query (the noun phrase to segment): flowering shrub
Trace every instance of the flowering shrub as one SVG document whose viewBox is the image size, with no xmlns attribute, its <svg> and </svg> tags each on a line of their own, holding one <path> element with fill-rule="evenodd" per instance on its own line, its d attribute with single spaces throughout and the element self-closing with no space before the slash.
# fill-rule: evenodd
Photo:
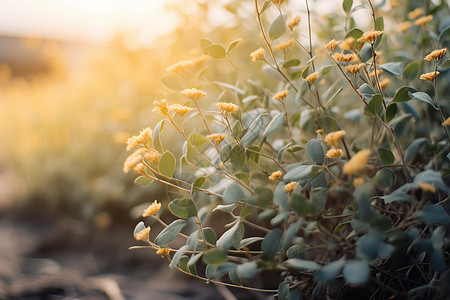
<svg viewBox="0 0 450 300">
<path fill-rule="evenodd" d="M 345 298 L 352 296 L 386 299 L 392 296 L 416 298 L 445 298 L 450 274 L 447 265 L 449 254 L 447 233 L 450 225 L 447 178 L 450 172 L 448 101 L 448 85 L 450 61 L 445 59 L 450 28 L 445 3 L 412 10 L 393 1 L 376 5 L 370 0 L 354 8 L 353 1 L 343 0 L 341 14 L 329 15 L 321 22 L 333 30 L 316 30 L 317 37 L 312 35 L 314 23 L 306 0 L 306 21 L 295 15 L 283 1 L 254 1 L 255 20 L 265 46 L 248 51 L 248 64 L 257 64 L 265 71 L 249 75 L 239 70 L 247 67 L 234 65 L 230 54 L 239 50 L 240 40 L 235 40 L 226 47 L 206 39 L 200 41 L 201 49 L 214 60 L 205 65 L 205 59 L 182 61 L 168 68 L 164 83 L 179 92 L 153 102 L 155 111 L 162 119 L 153 130 L 148 128 L 128 140 L 128 150 L 134 151 L 125 162 L 124 171 L 134 170 L 139 174 L 134 183 L 146 187 L 154 181 L 166 184 L 173 194 L 170 203 L 153 202 L 143 213 L 144 220 L 135 227 L 135 238 L 148 244 L 132 248 L 152 248 L 169 261 L 169 267 L 208 282 L 277 294 L 278 299 Z M 234 69 L 236 81 L 214 81 L 214 61 L 224 60 Z M 165 148 L 163 128 L 171 126 L 183 142 L 181 149 L 172 152 Z M 374 18 L 366 31 L 356 28 L 352 13 L 365 7 Z M 161 219 L 159 210 L 167 208 L 176 219 L 169 224 Z M 161 223 L 165 229 L 154 235 L 147 223 L 153 221 Z M 296 30 L 300 22 L 307 22 L 306 38 Z M 263 279 L 268 274 L 277 279 L 267 282 Z M 343 29 L 335 29 L 340 22 L 344 23 Z"/>
</svg>

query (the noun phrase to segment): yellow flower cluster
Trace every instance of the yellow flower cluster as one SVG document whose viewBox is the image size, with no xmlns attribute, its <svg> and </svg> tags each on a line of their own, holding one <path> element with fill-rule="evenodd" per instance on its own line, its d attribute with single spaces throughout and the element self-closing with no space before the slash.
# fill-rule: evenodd
<svg viewBox="0 0 450 300">
<path fill-rule="evenodd" d="M 409 13 L 408 16 L 409 19 L 415 19 L 422 15 L 424 12 L 423 8 L 418 8 L 414 10 Z"/>
<path fill-rule="evenodd" d="M 167 257 L 169 256 L 170 252 L 171 251 L 167 248 L 159 248 L 156 252 L 157 255 L 161 255 Z"/>
<path fill-rule="evenodd" d="M 149 162 L 151 162 L 158 161 L 161 156 L 159 152 L 153 149 L 147 149 L 147 150 L 144 155 L 144 158 Z"/>
<path fill-rule="evenodd" d="M 368 159 L 371 153 L 370 149 L 364 149 L 355 154 L 344 166 L 343 169 L 344 174 L 351 175 L 352 175 L 357 172 L 363 171 L 366 167 Z"/>
<path fill-rule="evenodd" d="M 402 22 L 399 26 L 398 30 L 399 32 L 403 32 L 408 30 L 410 29 L 412 25 L 410 21 L 404 21 L 406 22 Z"/>
<path fill-rule="evenodd" d="M 450 126 L 450 117 L 446 119 L 442 124 L 442 126 Z"/>
<path fill-rule="evenodd" d="M 344 50 L 352 50 L 354 45 L 355 39 L 352 37 L 351 37 L 344 39 L 344 41 L 343 42 L 339 44 L 339 47 Z"/>
<path fill-rule="evenodd" d="M 150 226 L 148 226 L 134 235 L 135 239 L 139 241 L 149 241 L 149 237 L 150 231 L 151 230 Z"/>
<path fill-rule="evenodd" d="M 177 114 L 182 115 L 183 115 L 189 111 L 193 110 L 193 108 L 179 104 L 172 104 L 174 105 L 169 105 L 169 109 L 170 109 L 176 112 Z"/>
<path fill-rule="evenodd" d="M 425 60 L 429 61 L 433 60 L 433 59 L 437 61 L 441 59 L 445 54 L 447 52 L 447 48 L 445 48 L 441 49 L 435 50 L 428 54 L 424 59 Z"/>
<path fill-rule="evenodd" d="M 206 93 L 200 90 L 195 89 L 197 88 L 193 88 L 191 89 L 187 89 L 182 91 L 181 93 L 186 97 L 192 101 L 196 101 L 201 98 L 207 95 L 206 94 Z"/>
<path fill-rule="evenodd" d="M 345 69 L 349 72 L 353 74 L 356 74 L 360 72 L 361 68 L 362 68 L 367 64 L 363 63 L 359 63 L 361 64 L 355 64 L 346 66 Z"/>
<path fill-rule="evenodd" d="M 227 136 L 226 134 L 222 133 L 219 134 L 217 133 L 209 135 L 207 137 L 218 144 L 220 144 Z"/>
<path fill-rule="evenodd" d="M 339 130 L 339 131 L 332 132 L 326 135 L 324 141 L 325 139 L 325 142 L 334 147 L 337 148 L 339 140 L 343 138 L 342 137 L 347 133 L 343 130 Z"/>
<path fill-rule="evenodd" d="M 275 181 L 276 180 L 282 175 L 281 171 L 277 171 L 273 172 L 269 177 L 269 180 Z"/>
<path fill-rule="evenodd" d="M 289 92 L 288 90 L 284 90 L 284 91 L 279 92 L 275 94 L 272 98 L 274 100 L 283 101 L 283 99 L 287 96 Z"/>
<path fill-rule="evenodd" d="M 339 62 L 344 62 L 357 61 L 358 59 L 356 54 L 346 54 L 334 53 L 332 57 L 333 57 L 333 59 Z"/>
<path fill-rule="evenodd" d="M 142 154 L 148 150 L 144 148 L 140 148 L 136 150 L 133 153 L 128 156 L 124 162 L 123 168 L 123 172 L 126 173 L 133 169 L 141 162 L 142 158 Z"/>
<path fill-rule="evenodd" d="M 324 47 L 330 51 L 334 50 L 340 43 L 340 41 L 335 41 L 337 40 L 333 39 L 326 44 L 328 45 L 324 45 L 326 46 Z"/>
<path fill-rule="evenodd" d="M 152 215 L 156 215 L 159 211 L 161 207 L 161 203 L 159 203 L 155 200 L 146 210 L 145 208 L 143 215 L 142 213 L 142 217 L 147 217 Z"/>
<path fill-rule="evenodd" d="M 180 75 L 181 75 L 188 70 L 192 69 L 195 64 L 195 62 L 191 60 L 187 60 L 185 61 L 180 61 L 170 66 L 166 69 L 169 72 L 174 73 Z"/>
<path fill-rule="evenodd" d="M 252 61 L 262 60 L 266 60 L 265 59 L 264 53 L 265 55 L 265 50 L 263 48 L 259 48 L 251 53 L 250 55 L 252 59 Z"/>
<path fill-rule="evenodd" d="M 388 84 L 390 83 L 390 79 L 388 78 L 383 79 L 380 83 L 380 87 L 381 89 L 385 89 Z"/>
<path fill-rule="evenodd" d="M 293 191 L 297 183 L 298 182 L 291 182 L 285 185 L 285 190 L 289 193 Z"/>
<path fill-rule="evenodd" d="M 225 114 L 228 113 L 235 113 L 237 112 L 239 108 L 236 104 L 224 102 L 217 102 L 216 105 L 220 111 L 220 112 Z"/>
<path fill-rule="evenodd" d="M 306 77 L 305 80 L 310 83 L 312 83 L 316 81 L 319 75 L 319 72 L 315 72 L 311 74 Z"/>
<path fill-rule="evenodd" d="M 435 79 L 435 77 L 436 77 L 441 73 L 437 71 L 435 72 L 431 72 L 423 74 L 420 75 L 420 79 L 423 80 L 429 80 L 431 81 Z"/>
<path fill-rule="evenodd" d="M 131 137 L 127 140 L 127 151 L 129 151 L 138 146 L 141 146 L 148 147 L 152 140 L 152 136 L 153 132 L 152 132 L 151 128 L 147 127 L 147 128 L 142 129 L 139 134 L 139 135 Z"/>
<path fill-rule="evenodd" d="M 364 33 L 361 37 L 356 40 L 359 42 L 365 42 L 374 43 L 377 38 L 382 34 L 383 34 L 383 31 L 371 31 L 373 32 L 368 32 Z"/>
<path fill-rule="evenodd" d="M 139 174 L 145 174 L 146 168 L 144 164 L 143 163 L 139 163 L 134 167 L 134 171 Z"/>
<path fill-rule="evenodd" d="M 361 177 L 356 177 L 358 178 L 354 178 L 353 183 L 354 186 L 356 187 L 362 184 L 363 182 L 364 184 L 364 179 Z"/>
<path fill-rule="evenodd" d="M 301 20 L 300 16 L 297 16 L 287 22 L 287 24 L 288 28 L 292 31 L 294 27 L 298 25 L 299 24 Z"/>
<path fill-rule="evenodd" d="M 342 154 L 342 150 L 340 149 L 333 148 L 329 150 L 328 150 L 326 154 L 327 157 L 330 158 L 336 158 L 341 156 Z"/>
<path fill-rule="evenodd" d="M 433 16 L 432 15 L 428 15 L 423 17 L 422 17 L 418 19 L 414 22 L 414 24 L 420 26 L 425 24 L 429 22 L 433 19 Z"/>
<path fill-rule="evenodd" d="M 420 188 L 423 192 L 430 193 L 436 193 L 436 187 L 435 187 L 432 185 L 428 183 L 424 182 L 418 182 L 418 184 Z"/>
<path fill-rule="evenodd" d="M 292 46 L 294 41 L 292 38 L 285 42 L 283 42 L 274 47 L 275 50 L 280 50 L 284 52 L 289 50 Z"/>
<path fill-rule="evenodd" d="M 156 112 L 161 114 L 165 116 L 168 115 L 168 107 L 166 99 L 163 99 L 159 101 L 157 100 L 153 101 L 153 104 L 155 105 L 155 109 L 154 107 L 153 112 Z"/>
<path fill-rule="evenodd" d="M 376 74 L 378 76 L 379 76 L 385 71 L 381 69 L 377 69 Z M 372 77 L 375 77 L 375 71 L 374 71 L 370 73 L 371 78 Z"/>
</svg>

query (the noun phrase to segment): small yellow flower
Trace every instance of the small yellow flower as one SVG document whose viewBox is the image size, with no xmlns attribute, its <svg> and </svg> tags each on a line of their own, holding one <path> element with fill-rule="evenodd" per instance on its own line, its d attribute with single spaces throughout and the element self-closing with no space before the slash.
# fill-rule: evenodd
<svg viewBox="0 0 450 300">
<path fill-rule="evenodd" d="M 163 99 L 159 101 L 157 100 L 153 101 L 153 104 L 155 105 L 155 109 L 154 107 L 153 111 L 161 114 L 165 116 L 169 115 L 168 114 L 168 107 L 166 99 Z"/>
<path fill-rule="evenodd" d="M 289 92 L 288 90 L 284 90 L 284 91 L 279 92 L 275 94 L 272 98 L 274 100 L 283 101 L 283 99 L 287 96 Z"/>
<path fill-rule="evenodd" d="M 305 80 L 310 83 L 312 83 L 316 81 L 319 75 L 319 72 L 315 72 L 311 74 L 306 77 Z"/>
<path fill-rule="evenodd" d="M 288 51 L 292 46 L 294 41 L 292 38 L 285 42 L 283 42 L 274 47 L 275 50 L 280 50 L 284 52 Z"/>
<path fill-rule="evenodd" d="M 435 72 L 431 72 L 423 74 L 420 75 L 420 79 L 423 80 L 429 80 L 431 81 L 435 79 L 435 77 L 436 77 L 441 73 L 437 71 Z"/>
<path fill-rule="evenodd" d="M 291 182 L 285 185 L 285 190 L 289 193 L 293 191 L 297 183 L 298 182 Z"/>
<path fill-rule="evenodd" d="M 344 50 L 352 50 L 354 45 L 355 39 L 352 37 L 351 37 L 344 39 L 344 41 L 343 42 L 339 44 L 339 47 Z"/>
<path fill-rule="evenodd" d="M 330 51 L 334 50 L 340 43 L 340 41 L 335 41 L 337 40 L 333 39 L 326 44 L 328 45 L 324 45 L 326 46 L 324 47 Z"/>
<path fill-rule="evenodd" d="M 300 16 L 297 16 L 288 21 L 287 25 L 290 30 L 292 31 L 294 27 L 298 25 L 299 24 L 301 20 Z"/>
<path fill-rule="evenodd" d="M 391 8 L 398 7 L 400 4 L 398 0 L 390 0 L 390 4 Z"/>
<path fill-rule="evenodd" d="M 158 203 L 156 199 L 147 209 L 145 209 L 142 215 L 142 217 L 147 217 L 152 215 L 156 215 L 159 211 L 161 207 L 161 203 Z"/>
<path fill-rule="evenodd" d="M 259 48 L 251 53 L 250 55 L 252 59 L 252 61 L 262 60 L 266 60 L 265 59 L 264 53 L 265 55 L 265 50 L 263 48 Z"/>
<path fill-rule="evenodd" d="M 415 19 L 422 15 L 424 12 L 423 8 L 418 8 L 414 10 L 409 13 L 408 16 L 409 19 Z"/>
<path fill-rule="evenodd" d="M 381 69 L 377 69 L 376 75 L 379 76 L 385 71 Z M 375 77 L 375 71 L 374 71 L 370 73 L 371 78 L 372 77 Z"/>
<path fill-rule="evenodd" d="M 224 114 L 228 113 L 232 113 L 232 114 L 237 112 L 239 108 L 236 104 L 224 102 L 217 102 L 216 105 L 220 111 L 220 112 Z"/>
<path fill-rule="evenodd" d="M 365 63 L 361 63 L 359 64 L 349 65 L 344 68 L 349 72 L 353 74 L 356 74 L 360 72 L 361 68 L 362 68 L 366 65 Z"/>
<path fill-rule="evenodd" d="M 364 179 L 362 177 L 358 177 L 353 180 L 353 185 L 356 187 L 362 184 L 363 182 L 364 184 Z"/>
<path fill-rule="evenodd" d="M 273 172 L 269 177 L 269 180 L 275 181 L 276 180 L 280 177 L 282 173 L 280 172 L 282 171 L 277 171 Z"/>
<path fill-rule="evenodd" d="M 356 40 L 359 42 L 365 42 L 374 43 L 377 38 L 382 34 L 383 34 L 383 31 L 371 31 L 373 32 L 368 32 L 364 33 L 361 37 Z"/>
<path fill-rule="evenodd" d="M 174 105 L 169 105 L 169 109 L 173 110 L 174 111 L 178 114 L 182 116 L 183 115 L 189 111 L 193 110 L 193 108 L 179 104 L 172 104 Z"/>
<path fill-rule="evenodd" d="M 127 151 L 129 151 L 138 146 L 149 146 L 152 140 L 152 136 L 153 132 L 152 132 L 151 128 L 148 127 L 141 130 L 138 136 L 134 136 L 128 139 L 127 144 Z"/>
<path fill-rule="evenodd" d="M 183 75 L 186 71 L 191 70 L 195 64 L 195 62 L 191 60 L 186 60 L 188 61 L 180 61 L 170 66 L 166 69 L 169 72 L 174 73 L 179 75 Z"/>
<path fill-rule="evenodd" d="M 195 89 L 197 88 L 193 88 L 191 89 L 187 89 L 182 91 L 181 93 L 186 97 L 192 101 L 196 101 L 201 98 L 207 95 L 206 94 L 206 93 L 200 90 Z"/>
<path fill-rule="evenodd" d="M 448 117 L 442 124 L 442 126 L 450 126 L 450 117 Z"/>
<path fill-rule="evenodd" d="M 364 149 L 366 150 L 362 150 L 357 153 L 344 165 L 343 170 L 344 174 L 351 175 L 352 175 L 357 172 L 363 171 L 366 167 L 368 159 L 371 153 L 370 149 Z"/>
<path fill-rule="evenodd" d="M 317 132 L 316 133 L 322 136 L 323 136 L 325 132 L 324 129 L 319 129 L 315 131 Z"/>
<path fill-rule="evenodd" d="M 149 234 L 151 229 L 150 226 L 148 226 L 134 235 L 134 238 L 139 241 L 149 241 Z"/>
<path fill-rule="evenodd" d="M 156 252 L 156 254 L 161 255 L 165 257 L 168 257 L 170 253 L 170 250 L 167 248 L 159 248 Z"/>
<path fill-rule="evenodd" d="M 410 29 L 412 25 L 410 21 L 404 21 L 406 22 L 402 22 L 399 26 L 398 30 L 399 32 L 403 32 L 408 30 Z"/>
<path fill-rule="evenodd" d="M 383 79 L 380 83 L 380 85 L 381 89 L 385 89 L 386 86 L 390 83 L 390 79 L 388 78 Z"/>
<path fill-rule="evenodd" d="M 329 150 L 328 150 L 326 154 L 327 157 L 330 158 L 336 158 L 341 156 L 342 154 L 342 150 L 340 149 L 333 148 Z"/>
<path fill-rule="evenodd" d="M 141 162 L 142 158 L 142 154 L 148 151 L 148 150 L 144 148 L 140 148 L 136 150 L 133 153 L 128 156 L 124 162 L 123 168 L 123 172 L 126 173 L 133 169 Z"/>
<path fill-rule="evenodd" d="M 158 161 L 160 157 L 161 156 L 159 152 L 153 149 L 149 149 L 151 150 L 146 151 L 144 155 L 144 158 L 149 162 L 151 162 Z"/>
<path fill-rule="evenodd" d="M 434 60 L 438 61 L 444 56 L 447 51 L 447 48 L 445 48 L 441 49 L 435 50 L 428 54 L 424 59 L 425 60 L 430 61 L 434 59 Z"/>
<path fill-rule="evenodd" d="M 135 166 L 134 170 L 136 173 L 141 174 L 145 174 L 146 167 L 145 166 L 143 163 L 139 163 Z"/>
<path fill-rule="evenodd" d="M 210 139 L 218 144 L 220 144 L 222 140 L 223 141 L 227 136 L 228 135 L 221 133 L 219 134 L 215 133 L 217 134 L 213 134 L 206 136 Z"/>
<path fill-rule="evenodd" d="M 338 53 L 334 53 L 333 55 L 333 59 L 335 59 L 337 61 L 344 62 L 357 61 L 358 59 L 357 55 L 355 54 L 345 54 L 345 55 Z"/>
<path fill-rule="evenodd" d="M 428 183 L 424 182 L 418 182 L 418 184 L 420 188 L 423 192 L 430 193 L 436 193 L 436 187 L 435 187 L 432 185 Z"/>
<path fill-rule="evenodd" d="M 420 26 L 425 24 L 429 22 L 433 19 L 433 16 L 432 15 L 428 15 L 423 17 L 422 17 L 418 19 L 414 22 L 414 24 Z"/>
<path fill-rule="evenodd" d="M 347 133 L 343 130 L 339 130 L 339 131 L 332 132 L 326 135 L 324 141 L 325 139 L 325 142 L 334 147 L 337 148 L 339 140 L 343 138 L 342 137 Z"/>
</svg>

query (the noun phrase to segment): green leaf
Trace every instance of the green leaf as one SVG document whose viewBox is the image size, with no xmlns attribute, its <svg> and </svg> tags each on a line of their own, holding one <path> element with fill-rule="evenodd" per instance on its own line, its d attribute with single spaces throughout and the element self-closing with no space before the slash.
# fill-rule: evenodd
<svg viewBox="0 0 450 300">
<path fill-rule="evenodd" d="M 169 265 L 169 266 L 172 270 L 177 265 L 182 257 L 188 249 L 188 247 L 189 246 L 185 245 L 181 247 L 180 247 L 176 252 L 174 256 L 173 255 L 172 260 Z"/>
<path fill-rule="evenodd" d="M 169 151 L 166 151 L 160 158 L 158 166 L 161 173 L 166 176 L 168 177 L 172 177 L 175 170 L 176 162 L 174 155 Z"/>
<path fill-rule="evenodd" d="M 184 227 L 186 225 L 186 221 L 181 219 L 178 219 L 174 221 L 161 231 L 155 239 L 155 243 L 159 246 L 164 246 L 166 245 L 175 239 Z"/>
<path fill-rule="evenodd" d="M 153 148 L 159 152 L 160 153 L 164 153 L 160 138 L 161 133 L 164 128 L 165 120 L 161 120 L 155 127 L 153 133 Z"/>
<path fill-rule="evenodd" d="M 353 0 L 344 0 L 342 4 L 342 7 L 346 14 L 348 14 L 350 11 L 353 4 Z"/>
<path fill-rule="evenodd" d="M 234 226 L 229 229 L 224 233 L 222 235 L 217 242 L 217 247 L 226 250 L 230 249 L 230 247 L 234 247 L 235 249 L 239 249 L 239 246 L 244 234 L 245 228 L 243 223 L 239 221 L 237 222 L 236 222 Z"/>
<path fill-rule="evenodd" d="M 161 80 L 164 85 L 168 88 L 172 90 L 179 91 L 183 90 L 184 88 L 183 84 L 180 79 L 177 75 L 166 75 L 168 76 L 164 76 Z"/>
<path fill-rule="evenodd" d="M 270 39 L 273 41 L 279 38 L 284 34 L 286 30 L 284 24 L 284 19 L 288 16 L 286 15 L 280 15 L 273 21 L 269 28 L 268 34 Z"/>
<path fill-rule="evenodd" d="M 320 73 L 324 76 L 328 75 L 332 69 L 333 69 L 334 65 L 326 65 L 328 66 L 323 66 L 320 71 Z"/>
<path fill-rule="evenodd" d="M 279 251 L 281 239 L 282 237 L 282 232 L 280 229 L 276 228 L 267 233 L 261 245 L 261 249 L 266 256 L 270 259 L 273 259 L 278 251 Z"/>
<path fill-rule="evenodd" d="M 283 181 L 287 183 L 294 181 L 297 181 L 309 179 L 311 176 L 311 172 L 313 168 L 313 166 L 309 165 L 301 165 L 299 166 L 294 168 L 288 171 L 283 177 Z"/>
<path fill-rule="evenodd" d="M 398 76 L 402 75 L 402 63 L 398 62 L 391 62 L 387 63 L 377 66 L 377 68 L 385 71 L 396 76 Z"/>
<path fill-rule="evenodd" d="M 237 203 L 231 203 L 233 204 L 221 205 L 217 205 L 217 207 L 213 209 L 213 213 L 214 212 L 218 210 L 223 211 L 229 213 L 233 211 L 237 206 Z"/>
<path fill-rule="evenodd" d="M 311 160 L 313 161 L 317 164 L 323 164 L 325 156 L 323 147 L 321 142 L 317 141 L 319 140 L 312 139 L 307 143 L 306 147 L 306 151 Z"/>
<path fill-rule="evenodd" d="M 344 265 L 345 263 L 345 258 L 343 257 L 340 259 L 332 262 L 320 268 L 317 272 L 315 276 L 315 280 L 320 281 L 324 281 L 324 282 L 335 279 L 338 274 Z"/>
<path fill-rule="evenodd" d="M 439 64 L 439 68 L 449 68 L 450 66 L 450 59 L 445 60 L 440 66 Z"/>
<path fill-rule="evenodd" d="M 252 261 L 250 262 L 246 262 L 242 264 L 240 264 L 236 267 L 236 271 L 239 276 L 240 277 L 246 279 L 252 279 L 256 277 L 258 270 L 257 262 L 256 261 Z"/>
<path fill-rule="evenodd" d="M 383 199 L 386 204 L 391 203 L 395 201 L 407 202 L 411 202 L 411 196 L 407 193 L 410 189 L 410 185 L 409 184 L 405 184 L 390 194 L 388 195 L 382 196 L 381 199 Z"/>
<path fill-rule="evenodd" d="M 294 223 L 290 224 L 288 228 L 284 233 L 282 239 L 281 246 L 281 250 L 283 251 L 292 245 L 292 241 L 296 233 L 302 224 L 303 222 L 303 220 L 301 218 Z"/>
<path fill-rule="evenodd" d="M 446 185 L 443 181 L 439 172 L 431 170 L 427 170 L 418 174 L 414 179 L 414 183 L 424 182 L 432 185 L 438 188 L 444 192 L 448 194 L 448 189 Z"/>
<path fill-rule="evenodd" d="M 314 271 L 319 270 L 321 266 L 315 262 L 313 261 L 306 260 L 294 258 L 293 259 L 289 259 L 284 262 L 283 265 L 288 268 L 297 271 Z"/>
<path fill-rule="evenodd" d="M 309 65 L 302 71 L 301 76 L 303 79 L 307 79 L 306 78 L 309 74 L 310 65 L 309 67 Z"/>
<path fill-rule="evenodd" d="M 168 206 L 172 214 L 180 218 L 187 218 L 196 216 L 198 211 L 195 202 L 192 200 L 187 198 L 185 199 L 176 199 L 170 202 Z"/>
<path fill-rule="evenodd" d="M 324 116 L 322 117 L 317 118 L 313 121 L 316 122 L 319 126 L 319 128 L 324 129 L 326 133 L 331 132 L 338 130 L 338 125 L 336 120 L 332 118 L 327 116 Z"/>
<path fill-rule="evenodd" d="M 386 121 L 389 122 L 396 116 L 397 110 L 397 104 L 393 103 L 389 103 L 386 110 Z"/>
<path fill-rule="evenodd" d="M 207 46 L 207 47 L 203 49 L 204 54 L 211 56 L 214 59 L 220 59 L 225 58 L 226 54 L 226 50 L 225 49 L 222 45 L 214 44 L 213 45 Z"/>
<path fill-rule="evenodd" d="M 200 252 L 199 254 L 193 255 L 192 254 L 191 259 L 188 256 L 184 255 L 181 257 L 178 263 L 178 266 L 183 270 L 194 275 L 197 275 L 197 269 L 195 263 L 197 262 L 198 258 L 200 258 L 202 254 Z M 192 261 L 190 260 L 194 261 L 190 264 L 188 263 Z M 193 256 L 194 258 L 193 260 L 192 258 Z"/>
<path fill-rule="evenodd" d="M 259 134 L 259 132 L 263 124 L 263 122 L 262 115 L 258 115 L 248 128 L 248 130 L 242 138 L 240 142 L 242 147 L 245 148 L 249 146 L 251 144 L 258 138 Z"/>
<path fill-rule="evenodd" d="M 223 194 L 223 199 L 224 203 L 228 204 L 232 204 L 237 202 L 237 201 L 245 199 L 246 197 L 241 188 L 240 185 L 235 182 L 234 182 L 229 185 L 226 188 Z"/>
<path fill-rule="evenodd" d="M 266 10 L 272 5 L 272 1 L 270 1 L 266 0 L 264 3 L 263 7 L 261 9 L 260 14 L 261 14 Z"/>
<path fill-rule="evenodd" d="M 428 204 L 424 206 L 417 216 L 418 219 L 430 225 L 431 224 L 445 224 L 449 223 L 450 219 L 449 215 L 446 212 L 442 206 Z"/>
<path fill-rule="evenodd" d="M 410 162 L 416 155 L 421 147 L 426 143 L 427 143 L 427 139 L 422 137 L 423 138 L 418 138 L 412 142 L 406 150 L 405 153 L 405 160 L 406 162 Z"/>
<path fill-rule="evenodd" d="M 441 250 L 435 250 L 431 253 L 430 258 L 430 266 L 433 270 L 441 272 L 445 271 L 447 269 L 445 260 L 443 254 Z"/>
<path fill-rule="evenodd" d="M 205 183 L 206 182 L 206 178 L 202 176 L 203 177 L 199 177 L 195 179 L 192 185 L 192 190 L 197 190 L 201 188 Z"/>
<path fill-rule="evenodd" d="M 273 132 L 282 126 L 286 121 L 284 112 L 278 112 L 269 123 L 264 131 L 263 136 L 264 137 L 266 137 Z"/>
<path fill-rule="evenodd" d="M 201 39 L 200 40 L 200 46 L 202 50 L 209 46 L 214 44 L 213 42 L 207 39 L 203 38 Z"/>
<path fill-rule="evenodd" d="M 345 39 L 350 38 L 348 37 L 353 37 L 355 41 L 354 43 L 354 47 L 357 47 L 363 43 L 361 42 L 357 42 L 357 41 L 364 33 L 361 29 L 355 28 L 346 34 Z"/>
<path fill-rule="evenodd" d="M 403 76 L 409 81 L 416 79 L 416 77 L 419 71 L 419 67 L 418 63 L 413 61 L 406 65 L 403 70 Z"/>
<path fill-rule="evenodd" d="M 378 154 L 380 161 L 383 165 L 387 165 L 392 164 L 395 162 L 395 158 L 393 153 L 388 149 L 384 148 L 379 148 L 378 150 Z"/>
<path fill-rule="evenodd" d="M 376 183 L 384 188 L 386 188 L 390 187 L 394 184 L 395 180 L 395 175 L 391 172 L 389 168 L 384 168 L 377 172 L 375 179 Z"/>
<path fill-rule="evenodd" d="M 353 262 L 349 262 L 344 266 L 343 273 L 344 277 L 347 282 L 353 285 L 359 285 L 365 283 L 369 275 L 370 271 L 368 263 L 364 261 L 351 261 Z"/>
<path fill-rule="evenodd" d="M 247 247 L 247 246 L 252 244 L 263 240 L 265 238 L 259 237 L 251 237 L 241 240 L 240 244 L 240 248 Z"/>
<path fill-rule="evenodd" d="M 226 250 L 219 248 L 214 248 L 207 251 L 203 254 L 202 260 L 205 264 L 214 266 L 218 266 L 221 265 L 227 261 Z"/>
<path fill-rule="evenodd" d="M 235 284 L 239 286 L 242 286 L 242 284 L 241 280 L 238 275 L 236 270 L 230 270 L 228 273 L 228 275 L 231 281 Z"/>
<path fill-rule="evenodd" d="M 134 184 L 141 187 L 145 187 L 149 185 L 153 182 L 153 179 L 149 178 L 146 176 L 139 176 L 134 180 Z"/>
<path fill-rule="evenodd" d="M 285 189 L 285 184 L 284 182 L 280 182 L 275 189 L 274 194 L 273 202 L 275 206 L 279 207 L 282 211 L 284 211 L 288 210 L 289 206 L 289 201 L 287 192 Z"/>
<path fill-rule="evenodd" d="M 380 95 L 378 94 L 373 96 L 368 105 L 369 106 L 365 106 L 363 111 L 366 116 L 374 116 L 376 115 L 381 116 L 383 112 L 383 107 L 382 102 L 383 104 L 383 97 Z"/>
<path fill-rule="evenodd" d="M 415 89 L 410 87 L 404 86 L 397 90 L 397 91 L 394 97 L 390 103 L 398 103 L 405 102 L 411 100 L 411 97 L 409 96 L 409 92 L 413 93 L 417 91 Z"/>
<path fill-rule="evenodd" d="M 410 93 L 409 95 L 412 99 L 427 103 L 431 105 L 435 110 L 437 108 L 435 107 L 432 99 L 427 93 L 423 92 L 416 92 L 414 93 Z"/>
<path fill-rule="evenodd" d="M 296 59 L 292 59 L 288 61 L 283 64 L 283 68 L 288 68 L 292 67 L 297 66 L 301 63 L 300 60 Z"/>
<path fill-rule="evenodd" d="M 232 150 L 232 146 L 229 144 L 225 144 L 221 146 L 220 157 L 220 158 L 223 163 L 227 162 L 230 158 L 230 155 Z"/>
<path fill-rule="evenodd" d="M 138 234 L 140 232 L 146 228 L 144 222 L 142 221 L 140 221 L 136 226 L 134 230 L 134 235 Z"/>
<path fill-rule="evenodd" d="M 255 189 L 255 196 L 251 199 L 255 199 L 248 202 L 250 202 L 254 205 L 258 206 L 259 207 L 266 208 L 270 206 L 272 204 L 273 200 L 273 191 L 269 187 L 263 186 L 257 186 Z"/>
<path fill-rule="evenodd" d="M 242 169 L 245 165 L 246 160 L 246 156 L 240 145 L 235 145 L 232 149 L 230 153 L 230 161 L 234 169 L 235 168 L 237 170 L 242 170 Z"/>
<path fill-rule="evenodd" d="M 368 84 L 364 83 L 364 85 L 363 83 L 359 89 L 359 93 L 360 92 L 364 99 L 368 100 L 372 99 L 373 96 L 377 94 L 376 93 Z"/>
<path fill-rule="evenodd" d="M 236 47 L 238 46 L 238 45 L 242 40 L 243 39 L 239 39 L 232 41 L 229 45 L 226 51 L 227 54 Z"/>
<path fill-rule="evenodd" d="M 289 300 L 290 287 L 290 283 L 285 281 L 283 282 L 281 282 L 278 287 L 278 300 Z"/>
</svg>

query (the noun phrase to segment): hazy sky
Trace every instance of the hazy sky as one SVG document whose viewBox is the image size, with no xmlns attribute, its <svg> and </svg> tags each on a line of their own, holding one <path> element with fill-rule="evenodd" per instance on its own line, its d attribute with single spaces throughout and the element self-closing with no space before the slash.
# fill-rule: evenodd
<svg viewBox="0 0 450 300">
<path fill-rule="evenodd" d="M 144 42 L 151 39 L 158 32 L 168 32 L 174 24 L 173 16 L 163 10 L 164 3 L 169 0 L 0 0 L 0 35 L 34 36 L 70 40 L 82 40 L 91 42 L 107 40 L 116 31 L 134 30 L 139 29 L 139 37 Z"/>
</svg>

